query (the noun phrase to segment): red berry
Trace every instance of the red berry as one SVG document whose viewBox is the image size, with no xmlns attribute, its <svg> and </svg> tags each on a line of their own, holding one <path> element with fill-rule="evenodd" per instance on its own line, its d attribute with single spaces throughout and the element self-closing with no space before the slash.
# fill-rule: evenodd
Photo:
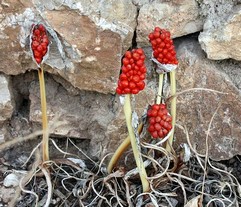
<svg viewBox="0 0 241 207">
<path fill-rule="evenodd" d="M 38 47 L 39 43 L 37 41 L 33 41 L 31 45 L 32 47 L 32 49 L 36 49 Z"/>
<path fill-rule="evenodd" d="M 42 59 L 40 58 L 35 58 L 36 61 L 39 65 L 41 63 Z"/>
<path fill-rule="evenodd" d="M 159 132 L 156 131 L 152 132 L 152 137 L 156 139 L 157 137 L 158 139 L 158 133 Z"/>
<path fill-rule="evenodd" d="M 39 24 L 38 28 L 41 32 L 45 32 L 46 31 L 44 26 L 41 24 Z"/>
<path fill-rule="evenodd" d="M 140 56 L 136 51 L 134 54 L 133 52 L 133 59 L 135 60 L 139 60 Z"/>
<path fill-rule="evenodd" d="M 156 32 L 161 32 L 161 29 L 159 27 L 155 27 L 154 30 Z"/>
<path fill-rule="evenodd" d="M 140 67 L 141 66 L 145 63 L 141 60 L 138 60 L 136 63 L 136 65 Z"/>
<path fill-rule="evenodd" d="M 134 77 L 132 78 L 135 83 L 136 83 L 140 81 L 140 77 L 138 75 L 134 75 L 136 76 L 132 76 Z"/>
<path fill-rule="evenodd" d="M 124 87 L 128 87 L 129 84 L 127 80 L 125 80 L 121 81 L 121 83 L 122 87 L 126 88 Z"/>
<path fill-rule="evenodd" d="M 142 49 L 140 48 L 138 48 L 138 50 L 137 48 L 135 52 L 139 54 L 139 55 L 143 55 L 144 53 Z"/>
<path fill-rule="evenodd" d="M 118 87 L 117 85 L 116 93 L 121 94 L 125 94 L 130 93 L 135 94 L 139 93 L 139 91 L 144 89 L 145 85 L 144 78 L 145 80 L 146 69 L 144 64 L 145 56 L 144 52 L 140 47 L 139 49 L 135 49 L 126 52 L 124 57 L 122 61 L 123 66 L 122 67 L 122 72 L 119 78 Z"/>
<path fill-rule="evenodd" d="M 148 130 L 150 133 L 155 131 L 155 127 L 152 125 L 151 124 L 148 128 Z"/>
<path fill-rule="evenodd" d="M 165 105 L 163 104 L 155 104 L 151 106 L 147 113 L 149 124 L 148 130 L 153 138 L 164 138 L 172 128 L 171 122 L 171 118 L 168 114 L 168 112 Z"/>
<path fill-rule="evenodd" d="M 38 58 L 42 58 L 42 56 L 40 52 L 36 50 L 34 50 L 34 57 Z"/>
<path fill-rule="evenodd" d="M 40 44 L 37 48 L 38 51 L 42 53 L 43 49 L 43 48 Z"/>
<path fill-rule="evenodd" d="M 40 34 L 40 30 L 36 29 L 35 28 L 33 32 L 35 36 L 39 36 Z"/>
<path fill-rule="evenodd" d="M 148 37 L 149 37 L 150 40 L 153 40 L 155 38 L 153 34 L 154 33 L 150 33 Z"/>
<path fill-rule="evenodd" d="M 130 94 L 131 93 L 131 89 L 129 88 L 125 88 L 124 91 L 125 94 Z"/>
<path fill-rule="evenodd" d="M 163 64 L 177 64 L 178 62 L 176 58 L 176 55 L 174 46 L 170 36 L 170 32 L 163 29 L 161 29 L 158 27 L 157 26 L 151 34 L 150 32 L 149 39 L 152 45 L 153 51 L 153 55 L 157 60 L 158 61 Z"/>
<path fill-rule="evenodd" d="M 132 94 L 137 94 L 139 91 L 139 89 L 135 88 L 131 90 Z"/>
<path fill-rule="evenodd" d="M 129 60 L 127 58 L 123 58 L 122 62 L 124 66 L 128 65 L 129 64 Z"/>
<path fill-rule="evenodd" d="M 145 82 L 143 81 L 137 83 L 136 84 L 139 89 L 139 90 L 143 90 L 145 86 Z"/>
<path fill-rule="evenodd" d="M 129 82 L 129 88 L 131 89 L 135 89 L 136 88 L 136 84 L 133 82 Z"/>
</svg>

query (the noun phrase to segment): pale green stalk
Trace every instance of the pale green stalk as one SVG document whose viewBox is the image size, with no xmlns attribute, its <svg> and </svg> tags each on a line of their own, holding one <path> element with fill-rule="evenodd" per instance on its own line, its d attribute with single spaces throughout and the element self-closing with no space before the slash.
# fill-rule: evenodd
<svg viewBox="0 0 241 207">
<path fill-rule="evenodd" d="M 42 148 L 43 158 L 42 156 L 43 162 L 50 160 L 49 159 L 49 145 L 48 128 L 47 110 L 46 98 L 45 83 L 44 76 L 44 72 L 41 66 L 38 70 L 39 79 L 40 89 L 41 106 L 42 116 L 42 128 L 43 132 L 42 141 Z"/>
<path fill-rule="evenodd" d="M 166 149 L 169 152 L 171 152 L 174 135 L 174 132 L 176 120 L 176 83 L 175 72 L 176 74 L 175 70 L 174 70 L 170 72 L 170 77 L 171 93 L 171 98 L 172 96 L 171 103 L 171 110 L 172 122 L 172 126 L 173 128 L 172 133 L 170 137 L 167 142 Z"/>
<path fill-rule="evenodd" d="M 138 144 L 135 135 L 134 130 L 132 126 L 132 116 L 131 103 L 131 99 L 130 94 L 126 94 L 124 104 L 124 112 L 126 120 L 126 122 L 130 139 L 133 152 L 136 163 L 138 169 L 142 184 L 143 192 L 145 192 L 149 191 L 150 188 L 149 183 L 147 179 L 147 175 L 142 158 L 141 154 L 138 148 Z"/>
</svg>

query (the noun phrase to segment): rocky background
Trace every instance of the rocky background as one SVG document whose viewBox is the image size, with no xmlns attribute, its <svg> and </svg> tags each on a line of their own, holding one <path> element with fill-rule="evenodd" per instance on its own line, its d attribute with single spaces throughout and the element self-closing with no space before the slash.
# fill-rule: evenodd
<svg viewBox="0 0 241 207">
<path fill-rule="evenodd" d="M 93 0 L 0 0 L 0 143 L 13 139 L 19 139 L 41 128 L 41 118 L 38 76 L 36 66 L 32 60 L 29 47 L 29 36 L 32 23 L 43 23 L 48 29 L 51 38 L 50 55 L 45 63 L 48 113 L 49 121 L 51 126 L 51 136 L 64 139 L 68 137 L 80 139 L 79 147 L 87 150 L 90 155 L 102 155 L 115 150 L 117 146 L 126 136 L 126 127 L 119 96 L 115 94 L 115 90 L 121 66 L 121 59 L 125 51 L 136 46 L 144 48 L 147 58 L 146 62 L 148 69 L 147 88 L 135 97 L 135 108 L 141 116 L 150 104 L 154 102 L 157 85 L 157 76 L 150 61 L 151 50 L 147 35 L 157 26 L 170 30 L 175 43 L 179 62 L 179 66 L 177 70 L 177 89 L 179 93 L 177 100 L 177 126 L 175 138 L 176 146 L 186 141 L 185 126 L 188 131 L 192 145 L 196 147 L 200 153 L 204 153 L 207 134 L 209 133 L 209 144 L 210 156 L 216 160 L 228 159 L 240 153 L 241 143 L 241 36 L 240 28 L 241 22 L 241 1 L 211 0 Z M 218 109 L 208 133 L 208 129 L 210 121 L 217 108 Z M 65 121 L 63 126 L 56 126 L 61 121 Z M 168 97 L 168 86 L 165 93 Z"/>
</svg>

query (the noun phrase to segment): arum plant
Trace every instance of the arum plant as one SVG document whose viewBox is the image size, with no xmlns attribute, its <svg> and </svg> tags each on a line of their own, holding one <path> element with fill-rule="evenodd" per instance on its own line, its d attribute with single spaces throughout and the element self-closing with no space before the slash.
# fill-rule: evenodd
<svg viewBox="0 0 241 207">
<path fill-rule="evenodd" d="M 43 133 L 42 140 L 42 156 L 43 162 L 49 160 L 49 148 L 48 129 L 47 108 L 46 100 L 45 83 L 44 76 L 44 72 L 42 64 L 43 62 L 47 57 L 49 42 L 46 29 L 43 24 L 39 24 L 37 25 L 33 25 L 32 31 L 31 32 L 30 41 L 32 56 L 38 67 L 38 72 L 40 88 L 41 107 L 42 115 L 42 129 Z"/>
<path fill-rule="evenodd" d="M 172 39 L 169 31 L 156 27 L 153 32 L 152 31 L 149 35 L 149 40 L 151 43 L 153 51 L 153 55 L 152 59 L 157 65 L 157 71 L 159 74 L 159 86 L 157 99 L 156 104 L 160 104 L 161 103 L 162 91 L 163 79 L 164 73 L 170 73 L 170 80 L 171 96 L 173 97 L 171 100 L 171 108 L 172 124 L 172 128 L 173 128 L 169 139 L 166 146 L 166 150 L 170 152 L 172 147 L 173 140 L 174 134 L 174 130 L 176 119 L 176 96 L 175 98 L 176 90 L 176 85 L 175 70 L 177 66 L 178 62 L 176 58 L 176 54 Z M 150 130 L 149 130 L 154 138 L 161 137 L 166 132 L 164 129 L 163 133 L 158 134 L 160 126 L 157 125 L 157 126 L 155 130 L 156 132 L 154 133 L 152 126 Z M 169 122 L 169 117 L 168 120 Z"/>
<path fill-rule="evenodd" d="M 119 78 L 118 85 L 116 92 L 120 95 L 124 95 L 124 112 L 126 120 L 126 123 L 129 135 L 119 147 L 116 152 L 113 156 L 108 166 L 108 171 L 111 172 L 113 167 L 115 163 L 126 148 L 130 142 L 132 147 L 134 157 L 139 173 L 142 184 L 143 192 L 147 192 L 149 189 L 149 183 L 147 179 L 147 175 L 140 151 L 140 146 L 138 145 L 139 141 L 135 134 L 132 124 L 132 119 L 131 98 L 131 94 L 136 94 L 143 90 L 145 86 L 145 82 L 144 82 L 146 74 L 146 68 L 144 63 L 145 59 L 145 55 L 142 49 L 134 49 L 131 51 L 127 51 L 123 60 L 122 72 Z M 138 130 L 140 132 L 143 125 L 141 124 Z"/>
</svg>

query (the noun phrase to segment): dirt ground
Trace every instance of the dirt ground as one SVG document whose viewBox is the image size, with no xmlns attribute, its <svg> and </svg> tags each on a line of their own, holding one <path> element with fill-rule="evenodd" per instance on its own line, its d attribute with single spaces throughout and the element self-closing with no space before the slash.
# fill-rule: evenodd
<svg viewBox="0 0 241 207">
<path fill-rule="evenodd" d="M 108 175 L 106 171 L 105 158 L 101 159 L 92 157 L 87 157 L 87 148 L 82 151 L 77 147 L 83 145 L 88 145 L 88 141 L 82 140 L 64 140 L 55 138 L 50 147 L 52 162 L 49 163 L 48 169 L 53 189 L 50 206 L 143 206 L 147 207 L 158 206 L 188 206 L 188 202 L 193 202 L 192 207 L 198 206 L 197 201 L 196 204 L 194 198 L 202 199 L 202 205 L 214 207 L 225 206 L 241 206 L 240 192 L 241 173 L 241 156 L 236 156 L 229 160 L 217 162 L 201 157 L 194 153 L 189 158 L 188 162 L 183 162 L 182 157 L 183 151 L 179 151 L 177 155 L 177 161 L 165 157 L 159 152 L 155 152 L 154 156 L 159 165 L 151 163 L 147 167 L 148 174 L 151 178 L 151 191 L 145 194 L 141 194 L 141 184 L 136 172 L 133 172 L 133 167 L 131 167 L 124 162 L 116 167 L 114 172 Z M 0 166 L 0 206 L 12 206 L 11 201 L 16 200 L 14 206 L 22 207 L 27 206 L 35 206 L 36 199 L 38 199 L 38 206 L 44 206 L 47 198 L 48 190 L 47 180 L 41 171 L 39 166 L 34 168 L 34 162 L 36 162 L 36 155 L 28 159 L 34 147 L 38 145 L 39 141 L 35 139 L 23 144 L 19 144 L 1 153 Z M 19 189 L 18 185 L 20 180 L 32 169 L 36 169 L 27 183 L 23 185 L 25 192 Z M 6 177 L 12 173 L 20 177 L 11 179 L 10 185 L 6 188 Z M 123 156 L 132 161 L 132 155 L 128 153 Z M 17 195 L 17 191 L 19 194 L 19 199 L 13 198 Z M 62 151 L 55 150 L 57 145 Z M 206 174 L 201 168 L 204 167 Z M 67 152 L 72 154 L 67 155 Z"/>
</svg>

